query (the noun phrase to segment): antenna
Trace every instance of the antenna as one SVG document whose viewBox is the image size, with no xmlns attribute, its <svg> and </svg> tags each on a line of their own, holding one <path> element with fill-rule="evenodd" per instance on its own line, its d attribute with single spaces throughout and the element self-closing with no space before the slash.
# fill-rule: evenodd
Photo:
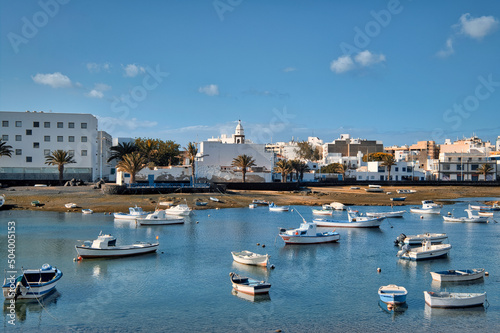
<svg viewBox="0 0 500 333">
<path fill-rule="evenodd" d="M 294 209 L 295 213 L 296 211 L 298 215 L 302 218 L 303 222 L 303 223 L 307 223 L 305 219 L 304 218 L 297 209 Z"/>
</svg>

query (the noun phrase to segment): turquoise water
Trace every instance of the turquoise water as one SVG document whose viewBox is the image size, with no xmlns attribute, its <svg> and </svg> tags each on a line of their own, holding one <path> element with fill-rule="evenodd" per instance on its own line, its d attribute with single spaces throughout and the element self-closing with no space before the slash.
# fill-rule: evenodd
<svg viewBox="0 0 500 333">
<path fill-rule="evenodd" d="M 37 331 L 178 332 L 273 332 L 278 329 L 284 332 L 378 331 L 390 330 L 447 332 L 457 330 L 499 331 L 500 325 L 500 223 L 476 224 L 444 223 L 439 215 L 422 218 L 417 214 L 407 213 L 403 219 L 386 219 L 379 229 L 337 229 L 341 236 L 339 243 L 311 245 L 285 245 L 277 235 L 280 227 L 298 227 L 302 219 L 294 212 L 269 212 L 266 207 L 198 211 L 182 225 L 143 227 L 127 221 L 115 222 L 110 215 L 22 211 L 0 211 L 0 249 L 2 258 L 7 258 L 7 221 L 16 221 L 16 268 L 36 268 L 47 262 L 60 268 L 65 273 L 57 287 L 57 292 L 44 299 L 43 304 L 18 302 L 16 306 L 16 327 L 8 324 L 8 310 L 4 304 L 3 319 L 4 331 L 19 330 L 26 332 Z M 160 243 L 159 253 L 127 258 L 73 262 L 76 255 L 74 246 L 95 238 L 100 231 L 114 235 L 119 245 L 140 241 L 154 241 L 157 235 Z M 402 261 L 395 256 L 398 249 L 392 242 L 401 233 L 414 234 L 423 232 L 446 232 L 453 247 L 448 258 L 417 262 Z M 423 290 L 446 290 L 451 291 L 487 292 L 489 307 L 457 310 L 435 310 L 425 305 Z M 430 271 L 471 268 L 484 267 L 490 274 L 482 281 L 466 284 L 437 284 L 431 280 Z M 269 296 L 254 297 L 233 294 L 229 278 L 231 271 L 270 282 L 272 286 Z M 377 292 L 379 287 L 387 284 L 403 285 L 408 290 L 407 307 L 391 314 L 379 301 Z M 230 251 L 242 250 L 270 254 L 274 270 L 233 263 Z M 443 207 L 442 214 L 454 210 L 454 215 L 460 215 L 468 202 L 460 202 Z M 311 207 L 295 206 L 308 221 L 312 218 Z M 390 210 L 390 207 L 355 207 L 362 212 Z M 345 217 L 345 212 L 335 212 L 334 217 Z M 0 266 L 7 269 L 7 259 Z M 401 207 L 409 212 L 409 206 Z"/>
</svg>

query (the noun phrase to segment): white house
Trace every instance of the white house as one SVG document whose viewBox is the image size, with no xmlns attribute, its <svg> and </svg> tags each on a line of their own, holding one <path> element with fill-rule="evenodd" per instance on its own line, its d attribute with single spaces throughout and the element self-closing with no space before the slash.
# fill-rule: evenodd
<svg viewBox="0 0 500 333">
<path fill-rule="evenodd" d="M 350 175 L 360 181 L 389 180 L 387 168 L 381 165 L 384 162 L 378 161 L 369 161 L 366 166 L 363 166 L 350 173 Z M 426 180 L 426 171 L 417 168 L 413 168 L 412 162 L 400 161 L 391 167 L 391 180 L 399 181 L 404 180 Z"/>
</svg>

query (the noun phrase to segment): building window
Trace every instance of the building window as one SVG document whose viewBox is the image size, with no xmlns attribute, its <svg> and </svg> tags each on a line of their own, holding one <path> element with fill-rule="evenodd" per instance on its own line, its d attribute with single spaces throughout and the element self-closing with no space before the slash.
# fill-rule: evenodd
<svg viewBox="0 0 500 333">
<path fill-rule="evenodd" d="M 33 148 L 39 148 L 40 146 L 39 142 L 33 142 Z"/>
<path fill-rule="evenodd" d="M 57 142 L 63 142 L 63 136 L 57 136 Z"/>
<path fill-rule="evenodd" d="M 68 153 L 69 156 L 72 157 L 74 156 L 74 150 L 69 150 Z"/>
<path fill-rule="evenodd" d="M 9 127 L 9 121 L 2 121 L 2 127 Z"/>
<path fill-rule="evenodd" d="M 402 172 L 406 172 L 406 167 L 402 167 Z"/>
<path fill-rule="evenodd" d="M 44 156 L 50 156 L 51 153 L 50 149 L 44 149 Z"/>
<path fill-rule="evenodd" d="M 475 171 L 476 170 L 478 169 L 479 165 L 477 164 L 472 164 L 471 166 L 471 170 Z"/>
<path fill-rule="evenodd" d="M 87 156 L 87 150 L 82 150 L 81 152 L 81 156 Z"/>
<path fill-rule="evenodd" d="M 81 123 L 81 129 L 87 129 L 87 123 Z"/>
<path fill-rule="evenodd" d="M 75 137 L 73 136 L 69 136 L 68 138 L 68 142 L 74 142 L 75 141 Z"/>
<path fill-rule="evenodd" d="M 33 127 L 35 128 L 39 128 L 39 122 L 35 121 L 37 122 L 33 122 Z"/>
<path fill-rule="evenodd" d="M 81 142 L 87 142 L 87 136 L 82 136 L 81 138 Z"/>
<path fill-rule="evenodd" d="M 74 124 L 75 126 L 74 122 L 69 122 L 68 124 L 68 128 L 74 128 L 75 127 Z"/>
<path fill-rule="evenodd" d="M 407 172 L 412 172 L 412 166 L 408 166 L 407 168 Z"/>
<path fill-rule="evenodd" d="M 31 129 L 27 129 L 26 131 L 26 135 L 32 135 L 32 130 Z"/>
<path fill-rule="evenodd" d="M 16 155 L 22 155 L 22 149 L 16 149 L 15 152 Z"/>
<path fill-rule="evenodd" d="M 8 141 L 9 139 L 8 135 L 4 135 L 6 134 L 2 135 L 2 141 Z"/>
<path fill-rule="evenodd" d="M 26 158 L 26 162 L 31 163 L 32 161 L 32 157 L 31 156 L 27 156 Z"/>
<path fill-rule="evenodd" d="M 449 171 L 450 169 L 450 165 L 448 164 L 444 164 L 443 167 L 443 171 Z"/>
<path fill-rule="evenodd" d="M 398 172 L 399 171 L 397 166 L 396 168 L 395 166 L 395 172 Z"/>
<path fill-rule="evenodd" d="M 50 122 L 44 122 L 44 128 L 50 128 Z"/>
<path fill-rule="evenodd" d="M 15 124 L 16 127 L 22 127 L 22 121 L 16 121 Z"/>
<path fill-rule="evenodd" d="M 22 136 L 20 135 L 16 135 L 15 137 L 15 141 L 22 141 Z"/>
<path fill-rule="evenodd" d="M 50 142 L 50 136 L 44 136 L 44 141 L 46 142 Z"/>
<path fill-rule="evenodd" d="M 456 170 L 461 171 L 462 169 L 462 165 L 458 164 L 456 167 Z"/>
<path fill-rule="evenodd" d="M 63 128 L 63 122 L 57 122 L 57 128 Z"/>
</svg>

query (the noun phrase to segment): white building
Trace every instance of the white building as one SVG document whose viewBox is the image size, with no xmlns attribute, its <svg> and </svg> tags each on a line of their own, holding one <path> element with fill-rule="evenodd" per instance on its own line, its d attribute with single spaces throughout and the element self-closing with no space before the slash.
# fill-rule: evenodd
<svg viewBox="0 0 500 333">
<path fill-rule="evenodd" d="M 492 171 L 486 175 L 486 180 L 496 180 L 498 172 L 498 166 L 497 161 L 492 160 L 481 152 L 474 151 L 469 153 L 439 153 L 439 159 L 431 161 L 431 168 L 434 179 L 448 181 L 483 181 L 485 180 L 483 175 L 477 171 L 482 164 L 488 164 L 492 166 Z"/>
<path fill-rule="evenodd" d="M 102 172 L 100 168 L 98 137 L 98 121 L 92 114 L 85 114 L 56 113 L 39 111 L 13 112 L 0 111 L 0 138 L 13 148 L 12 158 L 2 157 L 0 163 L 0 180 L 58 180 L 59 175 L 57 166 L 50 166 L 45 164 L 45 156 L 56 150 L 64 150 L 72 154 L 76 163 L 64 165 L 64 179 L 67 180 L 72 178 L 81 179 L 85 181 L 92 181 L 98 178 Z M 106 145 L 110 138 L 108 134 L 103 134 L 102 145 Z"/>
<path fill-rule="evenodd" d="M 367 165 L 359 168 L 355 171 L 350 173 L 350 175 L 360 181 L 391 180 L 397 181 L 406 180 L 426 180 L 426 173 L 423 169 L 413 168 L 412 162 L 400 161 L 391 167 L 391 172 L 390 179 L 388 179 L 388 173 L 387 168 L 381 165 L 384 162 L 378 161 L 371 161 L 367 163 Z"/>
</svg>

